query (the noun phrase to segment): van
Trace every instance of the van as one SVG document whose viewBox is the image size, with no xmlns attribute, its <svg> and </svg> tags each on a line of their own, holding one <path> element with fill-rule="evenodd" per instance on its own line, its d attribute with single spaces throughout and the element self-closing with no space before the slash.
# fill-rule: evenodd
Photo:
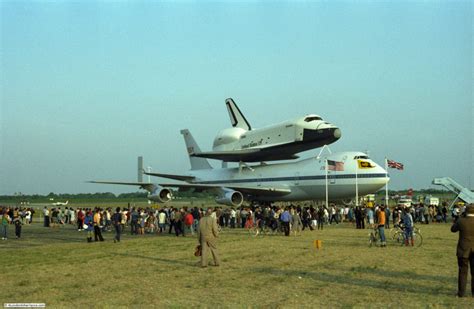
<svg viewBox="0 0 474 309">
<path fill-rule="evenodd" d="M 410 197 L 402 196 L 398 201 L 398 206 L 406 208 L 408 208 L 412 206 L 412 199 Z"/>
<path fill-rule="evenodd" d="M 430 196 L 427 196 L 424 201 L 424 205 L 431 206 L 429 205 L 434 206 L 439 206 L 439 198 Z"/>
</svg>

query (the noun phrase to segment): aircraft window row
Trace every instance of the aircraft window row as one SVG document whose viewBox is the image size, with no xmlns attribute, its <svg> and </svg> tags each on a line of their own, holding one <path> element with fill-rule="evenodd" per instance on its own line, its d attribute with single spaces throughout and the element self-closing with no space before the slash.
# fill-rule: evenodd
<svg viewBox="0 0 474 309">
<path fill-rule="evenodd" d="M 369 157 L 367 156 L 355 156 L 354 159 L 369 159 Z"/>
<path fill-rule="evenodd" d="M 311 117 L 306 117 L 304 121 L 306 122 L 310 122 L 319 120 L 323 120 L 322 119 L 321 117 L 313 116 Z"/>
</svg>

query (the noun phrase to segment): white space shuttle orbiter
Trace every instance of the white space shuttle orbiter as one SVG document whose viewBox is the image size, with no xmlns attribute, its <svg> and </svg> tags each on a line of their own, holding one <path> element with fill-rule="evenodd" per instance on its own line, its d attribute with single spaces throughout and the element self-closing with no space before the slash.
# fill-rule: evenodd
<svg viewBox="0 0 474 309">
<path fill-rule="evenodd" d="M 316 148 L 333 143 L 341 137 L 341 130 L 336 126 L 323 120 L 320 116 L 312 114 L 286 121 L 273 125 L 258 129 L 252 129 L 249 123 L 236 104 L 230 97 L 225 101 L 233 128 L 222 129 L 217 135 L 214 140 L 213 147 L 213 151 L 205 152 L 196 151 L 195 149 L 189 147 L 188 151 L 191 156 L 221 160 L 227 162 L 254 162 L 295 159 L 299 157 L 294 154 Z"/>
</svg>

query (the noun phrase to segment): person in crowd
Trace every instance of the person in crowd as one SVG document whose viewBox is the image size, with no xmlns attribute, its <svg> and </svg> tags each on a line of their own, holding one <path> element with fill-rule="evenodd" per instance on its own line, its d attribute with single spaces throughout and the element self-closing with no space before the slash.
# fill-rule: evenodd
<svg viewBox="0 0 474 309">
<path fill-rule="evenodd" d="M 114 243 L 116 242 L 120 242 L 121 238 L 122 226 L 122 215 L 120 207 L 116 207 L 116 212 L 112 215 L 111 220 L 113 227 L 114 225 L 115 232 Z"/>
<path fill-rule="evenodd" d="M 309 210 L 310 218 L 311 222 L 310 226 L 310 230 L 312 230 L 316 229 L 319 223 L 319 218 L 318 220 L 319 216 L 317 212 L 317 211 L 318 210 L 311 206 Z"/>
<path fill-rule="evenodd" d="M 86 214 L 84 220 L 84 224 L 88 227 L 86 228 L 87 232 L 87 242 L 92 242 L 92 238 L 94 229 L 94 221 L 92 213 L 93 212 L 88 209 L 86 209 Z"/>
<path fill-rule="evenodd" d="M 319 230 L 323 230 L 324 226 L 324 211 L 323 207 L 319 207 L 317 213 L 317 229 Z"/>
<path fill-rule="evenodd" d="M 158 215 L 158 220 L 159 232 L 160 234 L 164 232 L 166 228 L 166 214 L 164 210 L 160 210 L 159 214 Z"/>
<path fill-rule="evenodd" d="M 198 234 L 199 245 L 201 246 L 201 259 L 200 263 L 201 267 L 207 267 L 208 265 L 207 257 L 209 252 L 212 254 L 214 262 L 214 266 L 220 266 L 220 261 L 217 248 L 218 230 L 217 223 L 215 219 L 211 217 L 212 209 L 208 208 L 205 214 L 205 216 L 200 219 L 199 226 L 197 234 Z"/>
<path fill-rule="evenodd" d="M 93 222 L 94 236 L 94 240 L 96 241 L 101 240 L 99 241 L 104 241 L 104 239 L 102 235 L 100 226 L 101 224 L 101 220 L 100 209 L 96 208 L 95 213 L 93 217 Z"/>
<path fill-rule="evenodd" d="M 413 218 L 409 208 L 404 208 L 403 211 L 402 220 L 404 225 L 405 241 L 405 245 L 408 246 L 410 242 L 412 247 L 413 245 L 414 247 L 413 228 Z"/>
<path fill-rule="evenodd" d="M 8 213 L 8 209 L 4 209 L 2 213 L 1 220 L 0 224 L 2 233 L 2 240 L 7 240 L 8 228 L 9 223 L 10 225 L 11 219 Z"/>
<path fill-rule="evenodd" d="M 471 279 L 471 294 L 474 298 L 474 204 L 470 204 L 466 207 L 465 216 L 457 219 L 453 224 L 451 228 L 451 232 L 459 232 L 459 236 L 456 253 L 458 265 L 458 288 L 457 297 L 465 297 L 466 286 L 469 267 L 470 267 Z"/>
<path fill-rule="evenodd" d="M 32 213 L 30 209 L 29 208 L 25 210 L 24 214 L 25 224 L 30 224 Z"/>
<path fill-rule="evenodd" d="M 285 235 L 285 236 L 289 236 L 290 230 L 291 215 L 289 211 L 288 206 L 283 213 L 281 215 L 280 219 Z"/>
<path fill-rule="evenodd" d="M 190 232 L 193 236 L 194 234 L 193 226 L 194 220 L 193 216 L 191 212 L 186 212 L 184 218 L 184 226 L 186 230 L 186 232 Z"/>
<path fill-rule="evenodd" d="M 50 227 L 50 217 L 49 215 L 50 213 L 47 207 L 45 206 L 43 210 L 44 222 L 44 227 Z"/>
<path fill-rule="evenodd" d="M 366 210 L 367 217 L 367 221 L 369 225 L 370 228 L 374 228 L 374 213 L 372 208 L 371 207 L 367 207 Z"/>
<path fill-rule="evenodd" d="M 77 214 L 77 221 L 78 231 L 82 231 L 84 227 L 84 223 L 85 215 L 82 209 L 80 208 L 79 207 Z"/>
<path fill-rule="evenodd" d="M 21 236 L 22 226 L 23 224 L 20 217 L 18 217 L 14 219 L 13 222 L 15 226 L 15 234 L 16 238 L 20 238 Z"/>
<path fill-rule="evenodd" d="M 139 230 L 139 214 L 135 207 L 133 207 L 131 212 L 130 215 L 130 221 L 131 233 L 132 235 L 137 234 L 138 234 Z"/>
<path fill-rule="evenodd" d="M 129 209 L 123 208 L 122 213 L 121 211 L 122 215 L 121 225 L 122 227 L 122 232 L 125 231 L 125 227 L 126 228 L 129 216 Z"/>
<path fill-rule="evenodd" d="M 145 227 L 148 216 L 144 210 L 143 209 L 139 209 L 138 229 L 138 234 L 140 235 L 144 235 L 145 233 Z"/>
<path fill-rule="evenodd" d="M 301 234 L 302 228 L 303 225 L 299 214 L 295 209 L 291 209 L 291 224 L 292 230 L 295 236 L 297 236 L 297 234 Z"/>
<path fill-rule="evenodd" d="M 232 228 L 232 229 L 236 228 L 236 220 L 237 214 L 236 210 L 232 207 L 230 211 L 230 228 Z"/>
<path fill-rule="evenodd" d="M 249 214 L 246 208 L 242 207 L 240 212 L 241 226 L 243 228 L 245 228 Z"/>
<path fill-rule="evenodd" d="M 304 226 L 302 228 L 303 232 L 306 228 L 310 228 L 308 229 L 313 230 L 310 211 L 308 207 L 304 208 L 302 213 L 301 216 L 302 225 Z"/>
<path fill-rule="evenodd" d="M 380 206 L 378 210 L 377 211 L 377 220 L 379 236 L 380 236 L 381 247 L 386 247 L 386 240 L 384 231 L 385 229 L 385 225 L 387 220 L 386 217 L 386 213 L 384 207 L 385 206 Z"/>
<path fill-rule="evenodd" d="M 201 217 L 201 212 L 198 207 L 194 207 L 192 211 L 192 215 L 194 220 L 193 225 L 193 230 L 196 231 L 197 231 L 199 223 L 199 221 Z"/>
<path fill-rule="evenodd" d="M 176 234 L 175 222 L 175 218 L 177 210 L 177 209 L 174 208 L 170 209 L 170 210 L 168 218 L 169 222 L 169 232 L 167 233 L 171 234 L 172 233 L 172 229 L 174 229 Z"/>
<path fill-rule="evenodd" d="M 174 223 L 175 235 L 177 236 L 181 235 L 185 236 L 183 228 L 183 214 L 181 210 L 176 209 L 175 212 L 174 219 Z"/>
</svg>

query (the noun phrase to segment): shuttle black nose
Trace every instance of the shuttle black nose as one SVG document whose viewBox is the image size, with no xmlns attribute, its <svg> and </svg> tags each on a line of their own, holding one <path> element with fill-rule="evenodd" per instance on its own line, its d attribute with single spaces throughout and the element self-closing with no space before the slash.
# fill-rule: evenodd
<svg viewBox="0 0 474 309">
<path fill-rule="evenodd" d="M 334 138 L 339 139 L 341 136 L 341 130 L 338 128 L 336 128 L 333 133 Z"/>
</svg>

